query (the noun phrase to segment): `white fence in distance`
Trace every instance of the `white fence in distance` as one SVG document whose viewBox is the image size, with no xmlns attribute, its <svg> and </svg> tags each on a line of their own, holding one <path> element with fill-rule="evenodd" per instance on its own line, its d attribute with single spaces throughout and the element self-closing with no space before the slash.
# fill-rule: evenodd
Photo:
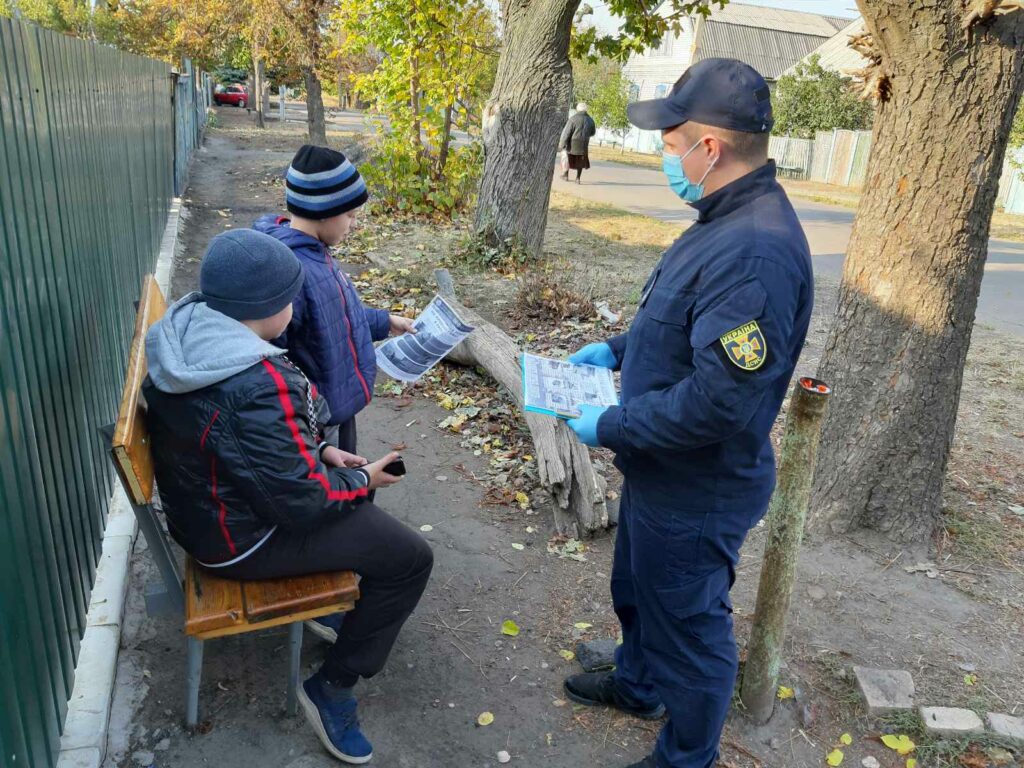
<svg viewBox="0 0 1024 768">
<path fill-rule="evenodd" d="M 775 160 L 781 177 L 845 186 L 860 187 L 865 181 L 871 145 L 871 132 L 834 129 L 830 131 L 818 131 L 814 140 L 785 136 L 771 136 L 768 155 Z M 1000 181 L 998 204 L 1009 214 L 1024 214 L 1024 149 L 1018 150 L 1013 160 L 1007 158 Z M 599 128 L 594 140 L 600 145 L 647 154 L 660 154 L 663 146 L 659 132 L 632 129 L 624 136 Z"/>
</svg>

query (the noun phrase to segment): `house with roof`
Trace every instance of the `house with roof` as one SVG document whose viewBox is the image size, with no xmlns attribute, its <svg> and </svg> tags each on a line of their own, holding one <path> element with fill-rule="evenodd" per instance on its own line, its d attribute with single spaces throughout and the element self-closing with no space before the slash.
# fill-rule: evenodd
<svg viewBox="0 0 1024 768">
<path fill-rule="evenodd" d="M 659 44 L 631 57 L 622 70 L 631 84 L 630 99 L 637 100 L 662 97 L 668 93 L 674 83 L 691 64 L 707 58 L 720 57 L 736 58 L 753 66 L 772 84 L 779 76 L 850 24 L 852 19 L 730 2 L 726 6 L 714 9 L 708 17 L 698 14 L 683 18 L 679 33 L 668 33 Z M 626 136 L 625 147 L 641 151 L 660 151 L 660 136 L 650 132 L 634 130 Z M 613 140 L 613 136 L 599 132 L 598 139 Z M 658 13 L 669 13 L 669 4 L 663 4 Z"/>
<path fill-rule="evenodd" d="M 799 63 L 808 61 L 812 56 L 817 56 L 821 66 L 825 69 L 848 75 L 867 66 L 869 62 L 867 58 L 849 46 L 850 38 L 864 34 L 866 30 L 862 17 L 851 20 L 832 37 L 824 42 L 799 61 L 787 69 L 783 74 L 792 74 Z"/>
</svg>

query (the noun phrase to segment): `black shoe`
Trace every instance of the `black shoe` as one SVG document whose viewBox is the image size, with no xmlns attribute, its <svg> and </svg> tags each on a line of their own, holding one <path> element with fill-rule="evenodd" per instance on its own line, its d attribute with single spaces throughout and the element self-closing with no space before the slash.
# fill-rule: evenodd
<svg viewBox="0 0 1024 768">
<path fill-rule="evenodd" d="M 566 679 L 564 686 L 567 696 L 575 702 L 590 706 L 609 706 L 644 719 L 659 719 L 665 714 L 665 706 L 659 703 L 653 706 L 638 706 L 624 697 L 616 685 L 613 671 L 576 674 Z"/>
<path fill-rule="evenodd" d="M 632 764 L 625 768 L 657 768 L 657 764 L 653 755 L 649 755 L 640 761 Z"/>
</svg>

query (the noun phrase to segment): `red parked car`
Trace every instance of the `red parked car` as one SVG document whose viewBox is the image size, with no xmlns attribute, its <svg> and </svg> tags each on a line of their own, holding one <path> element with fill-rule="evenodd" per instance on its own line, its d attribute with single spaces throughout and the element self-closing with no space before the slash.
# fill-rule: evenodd
<svg viewBox="0 0 1024 768">
<path fill-rule="evenodd" d="M 214 100 L 217 105 L 230 105 L 243 108 L 247 106 L 249 100 L 247 87 L 240 85 L 229 85 L 224 90 L 214 93 Z"/>
</svg>

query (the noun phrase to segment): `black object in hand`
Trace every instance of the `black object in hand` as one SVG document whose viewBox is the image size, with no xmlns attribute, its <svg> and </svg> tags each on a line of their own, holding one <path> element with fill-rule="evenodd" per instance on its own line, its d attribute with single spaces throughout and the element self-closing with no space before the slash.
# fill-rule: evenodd
<svg viewBox="0 0 1024 768">
<path fill-rule="evenodd" d="M 397 477 L 402 476 L 406 474 L 406 467 L 403 458 L 400 456 L 384 467 L 382 472 Z"/>
</svg>

